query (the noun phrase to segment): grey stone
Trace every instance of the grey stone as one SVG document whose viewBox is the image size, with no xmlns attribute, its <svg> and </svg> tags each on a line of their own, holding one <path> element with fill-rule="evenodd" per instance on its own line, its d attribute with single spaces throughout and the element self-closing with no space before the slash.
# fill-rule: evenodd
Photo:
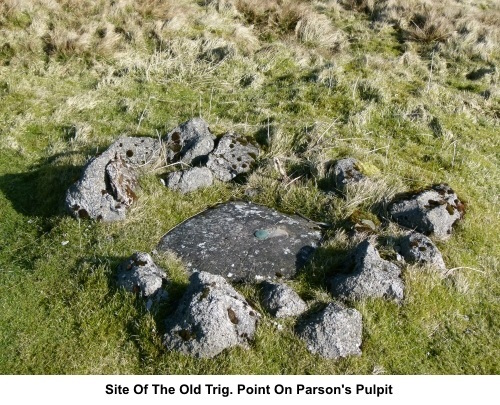
<svg viewBox="0 0 500 405">
<path fill-rule="evenodd" d="M 164 291 L 162 288 L 163 283 L 167 278 L 165 271 L 156 265 L 150 255 L 146 253 L 139 253 L 135 253 L 118 267 L 117 278 L 117 285 L 124 288 L 130 292 L 139 293 L 143 298 L 164 297 Z"/>
<path fill-rule="evenodd" d="M 259 149 L 251 144 L 245 139 L 232 132 L 228 132 L 221 138 L 215 151 L 210 155 L 206 166 L 211 169 L 215 177 L 222 181 L 227 182 L 231 180 L 235 177 L 240 174 L 249 172 L 259 153 Z"/>
<path fill-rule="evenodd" d="M 355 300 L 361 299 L 369 297 L 379 298 L 383 297 L 399 301 L 403 299 L 404 284 L 400 277 L 401 270 L 400 267 L 392 263 L 381 258 L 375 246 L 369 241 L 365 240 L 359 244 L 354 253 L 354 267 L 353 271 L 347 274 L 339 274 L 331 278 L 330 283 L 330 288 L 333 295 L 344 299 Z"/>
<path fill-rule="evenodd" d="M 299 268 L 304 265 L 320 242 L 321 234 L 311 222 L 297 216 L 289 216 L 263 206 L 242 202 L 229 202 L 207 210 L 185 221 L 167 233 L 161 240 L 157 247 L 158 251 L 171 251 L 180 256 L 190 271 L 203 271 L 224 276 L 232 280 L 259 280 L 293 276 Z"/>
<path fill-rule="evenodd" d="M 82 176 L 66 193 L 65 204 L 68 211 L 77 218 L 89 218 L 107 221 L 121 220 L 125 218 L 127 208 L 135 199 L 135 191 L 137 184 L 135 176 L 138 169 L 152 164 L 160 157 L 160 142 L 152 138 L 121 137 L 115 142 L 101 155 L 91 159 L 85 167 Z"/>
<path fill-rule="evenodd" d="M 177 351 L 198 357 L 214 357 L 226 349 L 236 346 L 247 346 L 249 342 L 254 336 L 259 315 L 247 302 L 243 296 L 236 291 L 220 276 L 203 272 L 191 274 L 189 287 L 183 296 L 177 310 L 166 322 L 166 332 L 163 341 L 167 349 Z"/>
<path fill-rule="evenodd" d="M 170 173 L 167 178 L 167 185 L 170 189 L 184 193 L 191 192 L 201 188 L 205 188 L 211 186 L 213 182 L 213 174 L 207 167 L 195 167 L 187 170 Z"/>
<path fill-rule="evenodd" d="M 464 206 L 452 189 L 447 184 L 438 184 L 429 189 L 419 192 L 405 195 L 396 199 L 389 207 L 389 213 L 394 220 L 401 225 L 427 235 L 433 234 L 437 238 L 441 240 L 448 239 L 451 234 L 453 225 L 463 217 L 464 211 Z"/>
<path fill-rule="evenodd" d="M 201 118 L 194 118 L 185 122 L 167 134 L 165 139 L 167 147 L 167 157 L 169 162 L 176 162 L 180 161 L 189 164 L 196 164 L 203 161 L 214 148 L 214 142 L 215 138 L 211 133 L 207 123 Z"/>
<path fill-rule="evenodd" d="M 336 189 L 342 192 L 346 191 L 348 185 L 359 183 L 367 178 L 360 172 L 357 159 L 352 158 L 346 158 L 336 161 L 334 164 L 329 170 L 327 175 L 333 179 Z"/>
<path fill-rule="evenodd" d="M 360 313 L 354 309 L 347 308 L 337 303 L 331 302 L 325 309 L 299 324 L 296 329 L 298 336 L 306 342 L 308 350 L 314 354 L 318 354 L 325 358 L 332 359 L 361 354 L 360 346 L 362 342 L 362 318 Z"/>
<path fill-rule="evenodd" d="M 284 284 L 280 284 L 268 282 L 264 282 L 262 287 L 262 303 L 265 309 L 274 316 L 278 318 L 293 316 L 297 316 L 306 311 L 307 305 L 292 288 Z"/>
<path fill-rule="evenodd" d="M 200 59 L 204 60 L 211 63 L 220 63 L 225 60 L 235 56 L 236 53 L 235 48 L 229 45 L 224 45 L 214 48 L 210 48 L 206 50 L 200 55 Z"/>
<path fill-rule="evenodd" d="M 429 264 L 442 270 L 446 270 L 446 266 L 439 250 L 431 239 L 419 233 L 413 232 L 401 238 L 399 242 L 400 252 L 406 261 L 412 263 Z"/>
</svg>

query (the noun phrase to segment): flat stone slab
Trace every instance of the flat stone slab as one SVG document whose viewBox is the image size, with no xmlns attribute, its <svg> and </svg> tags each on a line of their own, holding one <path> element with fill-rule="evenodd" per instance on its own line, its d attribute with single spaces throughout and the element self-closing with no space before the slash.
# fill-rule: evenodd
<svg viewBox="0 0 500 405">
<path fill-rule="evenodd" d="M 161 240 L 158 246 L 158 251 L 171 251 L 178 255 L 185 263 L 190 272 L 203 271 L 224 276 L 227 279 L 236 281 L 290 278 L 307 262 L 320 242 L 321 234 L 311 222 L 297 216 L 290 216 L 266 207 L 244 202 L 229 202 L 207 210 L 185 221 L 167 233 Z"/>
</svg>

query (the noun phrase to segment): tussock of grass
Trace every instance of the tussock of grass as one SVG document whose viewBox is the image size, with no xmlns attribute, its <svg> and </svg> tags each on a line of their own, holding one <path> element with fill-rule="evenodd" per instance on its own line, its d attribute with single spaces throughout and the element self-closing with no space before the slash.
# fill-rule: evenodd
<svg viewBox="0 0 500 405">
<path fill-rule="evenodd" d="M 133 1 L 6 0 L 0 3 L 0 166 L 0 373 L 254 373 L 258 374 L 349 373 L 498 373 L 498 209 L 499 183 L 498 160 L 499 90 L 498 7 L 493 1 L 478 7 L 474 2 L 360 1 L 325 2 L 321 1 Z M 327 224 L 324 242 L 311 263 L 290 283 L 314 309 L 332 299 L 325 287 L 328 277 L 344 269 L 348 254 L 367 233 L 351 236 L 354 225 L 365 218 L 377 226 L 379 250 L 390 257 L 401 229 L 385 220 L 385 207 L 394 194 L 441 182 L 448 182 L 468 205 L 468 214 L 448 242 L 438 244 L 450 272 L 444 276 L 429 268 L 405 267 L 403 273 L 407 288 L 402 306 L 376 299 L 351 304 L 363 313 L 363 356 L 331 362 L 311 355 L 293 332 L 294 320 L 279 321 L 283 329 L 265 311 L 251 350 L 233 349 L 212 360 L 200 360 L 164 350 L 161 343 L 165 317 L 172 313 L 188 282 L 181 262 L 167 255 L 155 257 L 171 278 L 170 300 L 149 314 L 143 302 L 113 286 L 116 266 L 135 251 L 152 251 L 163 234 L 180 222 L 214 204 L 232 199 L 245 199 Z M 160 136 L 193 116 L 203 116 L 217 136 L 231 129 L 255 139 L 262 147 L 255 171 L 240 183 L 221 184 L 183 196 L 162 187 L 158 178 L 173 167 L 157 166 L 141 177 L 139 199 L 123 223 L 107 224 L 73 220 L 62 209 L 65 190 L 77 179 L 85 162 L 121 135 Z M 344 196 L 328 189 L 327 163 L 346 156 L 356 157 L 372 181 L 349 188 Z M 257 286 L 238 286 L 259 307 Z"/>
</svg>

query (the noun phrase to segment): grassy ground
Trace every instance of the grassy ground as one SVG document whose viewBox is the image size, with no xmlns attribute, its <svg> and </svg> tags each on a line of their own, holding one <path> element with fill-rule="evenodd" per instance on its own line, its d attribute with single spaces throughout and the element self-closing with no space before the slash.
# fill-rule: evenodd
<svg viewBox="0 0 500 405">
<path fill-rule="evenodd" d="M 443 373 L 494 374 L 500 373 L 499 244 L 498 228 L 500 91 L 498 87 L 500 11 L 495 1 L 326 1 L 159 1 L 1 0 L 0 13 L 0 373 L 95 374 L 105 373 L 260 374 L 384 373 L 395 374 Z M 375 299 L 352 304 L 363 314 L 363 355 L 331 362 L 311 355 L 293 332 L 294 320 L 281 321 L 282 331 L 265 311 L 252 348 L 231 350 L 211 360 L 200 360 L 165 351 L 161 344 L 164 316 L 172 311 L 188 280 L 181 264 L 172 257 L 157 257 L 172 278 L 171 300 L 155 316 L 147 312 L 143 302 L 113 286 L 116 265 L 136 251 L 152 251 L 163 234 L 179 222 L 213 204 L 233 198 L 244 198 L 247 188 L 257 191 L 252 201 L 333 224 L 314 260 L 291 284 L 313 305 L 331 300 L 323 281 L 340 267 L 347 252 L 357 242 L 346 236 L 353 223 L 365 218 L 379 223 L 380 249 L 390 253 L 391 237 L 401 231 L 383 221 L 385 203 L 395 194 L 438 182 L 448 182 L 467 204 L 467 215 L 448 242 L 438 244 L 450 271 L 444 277 L 433 270 L 408 266 L 402 273 L 407 287 L 402 305 Z M 65 214 L 62 205 L 66 189 L 78 178 L 87 159 L 122 134 L 157 137 L 192 116 L 203 116 L 218 136 L 229 129 L 256 138 L 263 150 L 257 168 L 244 184 L 221 184 L 183 197 L 161 186 L 158 178 L 166 169 L 159 167 L 142 176 L 139 199 L 124 222 L 108 224 L 74 220 Z M 376 187 L 353 190 L 344 198 L 323 193 L 325 162 L 344 156 L 355 156 L 376 182 Z M 259 305 L 256 286 L 239 286 L 240 290 Z M 286 176 L 275 169 L 276 158 L 284 168 Z"/>
</svg>

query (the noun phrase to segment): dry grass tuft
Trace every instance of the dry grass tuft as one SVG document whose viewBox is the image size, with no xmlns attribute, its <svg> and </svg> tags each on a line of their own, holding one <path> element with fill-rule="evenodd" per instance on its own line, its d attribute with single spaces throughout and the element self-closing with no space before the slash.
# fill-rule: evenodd
<svg viewBox="0 0 500 405">
<path fill-rule="evenodd" d="M 444 15 L 440 13 L 435 9 L 426 7 L 424 6 L 422 10 L 414 13 L 409 20 L 407 28 L 404 31 L 407 37 L 411 40 L 424 43 L 443 42 L 447 40 L 453 33 L 453 27 L 448 18 Z"/>
<path fill-rule="evenodd" d="M 304 14 L 302 18 L 297 23 L 295 29 L 295 33 L 298 39 L 303 43 L 310 44 L 334 51 L 338 51 L 346 45 L 346 39 L 344 35 L 341 31 L 334 29 L 329 19 L 324 15 L 310 12 Z"/>
</svg>

